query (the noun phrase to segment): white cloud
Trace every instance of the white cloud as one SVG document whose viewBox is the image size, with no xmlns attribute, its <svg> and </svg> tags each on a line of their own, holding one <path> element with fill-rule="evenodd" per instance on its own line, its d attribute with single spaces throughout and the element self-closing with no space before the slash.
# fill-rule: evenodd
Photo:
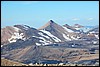
<svg viewBox="0 0 100 67">
<path fill-rule="evenodd" d="M 76 21 L 81 19 L 77 18 L 73 18 L 72 20 Z"/>
<path fill-rule="evenodd" d="M 90 20 L 88 21 L 93 20 L 93 18 L 89 18 L 86 20 Z"/>
</svg>

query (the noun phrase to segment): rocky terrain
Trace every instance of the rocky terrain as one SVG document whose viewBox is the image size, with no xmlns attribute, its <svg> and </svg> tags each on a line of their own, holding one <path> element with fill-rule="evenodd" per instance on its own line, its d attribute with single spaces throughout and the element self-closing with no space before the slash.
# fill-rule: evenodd
<svg viewBox="0 0 100 67">
<path fill-rule="evenodd" d="M 30 27 L 26 25 L 20 25 L 8 26 L 4 28 L 1 29 L 1 58 L 6 59 L 13 60 L 11 61 L 19 62 L 24 64 L 33 65 L 37 63 L 40 64 L 64 64 L 62 65 L 75 64 L 92 65 L 98 65 L 99 63 L 99 27 L 88 28 L 84 28 L 86 27 L 78 24 L 73 25 L 75 26 L 69 26 L 68 24 L 62 25 L 64 26 L 59 25 L 52 20 L 50 20 L 43 26 L 37 29 Z"/>
<path fill-rule="evenodd" d="M 25 64 L 13 61 L 6 59 L 1 59 L 1 66 L 98 66 L 98 64 L 94 65 L 90 65 L 82 64 L 62 64 L 64 63 L 56 64 L 42 64 L 34 63 L 36 64 L 29 63 L 31 64 Z"/>
<path fill-rule="evenodd" d="M 9 60 L 5 59 L 1 59 L 1 66 L 27 66 L 27 65 L 22 63 L 16 62 Z"/>
</svg>

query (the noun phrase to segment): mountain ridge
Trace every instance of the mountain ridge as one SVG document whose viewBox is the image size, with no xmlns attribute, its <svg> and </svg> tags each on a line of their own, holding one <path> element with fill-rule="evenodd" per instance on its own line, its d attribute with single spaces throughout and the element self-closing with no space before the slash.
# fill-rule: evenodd
<svg viewBox="0 0 100 67">
<path fill-rule="evenodd" d="M 88 60 L 83 58 L 89 58 L 87 55 L 92 57 L 89 59 L 88 59 L 90 64 L 92 64 L 93 63 L 89 61 L 92 61 L 94 59 L 98 59 L 99 47 L 99 28 L 94 28 L 90 30 L 86 33 L 80 31 L 81 28 L 80 27 L 78 33 L 77 30 L 73 27 L 68 25 L 68 23 L 65 27 L 67 28 L 64 28 L 64 26 L 59 25 L 53 21 L 50 20 L 44 27 L 40 29 L 36 29 L 28 26 L 26 25 L 19 25 L 9 26 L 5 28 L 2 28 L 1 31 L 2 38 L 1 39 L 1 57 L 7 59 L 8 59 L 19 62 L 27 64 L 34 63 L 48 63 L 50 61 L 58 63 L 77 63 L 73 61 L 81 62 L 80 61 L 84 60 Z M 68 30 L 72 30 L 74 32 L 72 32 Z M 94 57 L 96 58 L 93 58 Z"/>
</svg>

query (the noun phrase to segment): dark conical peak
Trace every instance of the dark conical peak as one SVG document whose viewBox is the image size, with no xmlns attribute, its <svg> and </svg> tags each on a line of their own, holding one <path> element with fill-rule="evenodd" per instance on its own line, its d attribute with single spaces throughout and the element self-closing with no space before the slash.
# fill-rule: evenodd
<svg viewBox="0 0 100 67">
<path fill-rule="evenodd" d="M 43 29 L 49 26 L 51 26 L 55 24 L 56 24 L 53 20 L 49 20 L 45 25 L 37 29 Z"/>
<path fill-rule="evenodd" d="M 64 24 L 66 25 L 62 25 L 65 26 L 70 26 L 68 24 Z"/>
<path fill-rule="evenodd" d="M 53 20 L 49 20 L 51 21 L 47 21 L 49 22 L 45 24 L 46 26 L 51 25 L 55 23 Z"/>
<path fill-rule="evenodd" d="M 52 20 L 50 20 L 47 24 L 51 25 L 52 23 L 56 23 Z"/>
<path fill-rule="evenodd" d="M 52 20 L 49 21 L 52 23 L 54 23 L 54 21 Z"/>
</svg>

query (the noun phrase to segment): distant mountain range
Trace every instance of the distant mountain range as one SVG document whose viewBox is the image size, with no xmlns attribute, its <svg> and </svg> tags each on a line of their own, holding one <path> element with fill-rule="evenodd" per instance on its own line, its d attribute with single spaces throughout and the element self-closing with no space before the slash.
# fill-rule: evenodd
<svg viewBox="0 0 100 67">
<path fill-rule="evenodd" d="M 6 28 L 2 28 L 1 31 L 1 45 L 5 45 L 9 43 L 15 42 L 19 39 L 24 40 L 24 41 L 30 38 L 36 38 L 39 43 L 36 44 L 40 45 L 38 44 L 43 45 L 44 45 L 52 43 L 65 41 L 69 40 L 80 39 L 82 34 L 84 33 L 88 33 L 87 34 L 94 32 L 92 33 L 99 33 L 99 27 L 93 28 L 95 27 L 89 28 L 91 27 L 87 27 L 77 24 L 73 25 L 75 26 L 70 26 L 67 24 L 66 24 L 62 26 L 59 25 L 54 22 L 54 21 L 51 20 L 43 26 L 38 29 L 33 28 L 26 25 L 21 25 L 7 26 Z M 93 34 L 95 35 L 93 36 L 99 36 L 97 35 Z"/>
<path fill-rule="evenodd" d="M 95 47 L 95 50 L 98 50 L 99 38 L 99 27 L 87 27 L 77 24 L 76 24 L 72 26 L 67 25 L 69 24 L 62 25 L 64 26 L 59 25 L 52 20 L 51 20 L 46 23 L 46 24 L 41 27 L 37 29 L 31 27 L 26 25 L 20 25 L 8 26 L 4 28 L 1 29 L 1 57 L 4 58 L 20 62 L 27 63 L 34 63 L 36 62 L 41 63 L 45 61 L 46 60 L 54 60 L 62 62 L 65 62 L 64 59 L 69 62 L 70 62 L 74 61 L 70 59 L 67 59 L 73 55 L 70 54 L 74 53 L 73 50 L 73 49 L 70 50 L 69 48 L 81 48 L 84 50 L 81 50 L 82 52 L 78 49 L 77 50 L 75 49 L 76 53 L 79 53 L 74 55 L 79 55 L 76 59 L 72 58 L 76 61 L 81 61 L 77 58 L 82 56 L 80 56 L 80 54 L 82 55 L 86 55 L 81 53 L 83 52 L 84 53 L 91 53 L 87 50 L 94 48 L 94 47 L 91 47 L 95 44 L 98 44 Z M 93 59 L 97 59 L 98 58 L 97 54 L 96 57 Z M 68 49 L 65 49 L 65 47 L 68 48 Z M 67 50 L 69 49 L 69 51 Z M 70 53 L 71 52 L 73 53 Z"/>
</svg>

